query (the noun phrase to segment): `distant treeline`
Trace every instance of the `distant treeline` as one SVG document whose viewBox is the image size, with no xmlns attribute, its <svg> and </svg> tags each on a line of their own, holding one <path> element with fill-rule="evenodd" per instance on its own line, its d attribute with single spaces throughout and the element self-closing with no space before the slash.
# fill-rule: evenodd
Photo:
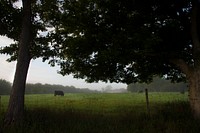
<svg viewBox="0 0 200 133">
<path fill-rule="evenodd" d="M 146 87 L 150 92 L 184 92 L 188 91 L 187 83 L 182 82 L 180 83 L 171 83 L 171 81 L 164 79 L 156 77 L 155 77 L 151 83 L 150 84 L 142 83 L 134 83 L 130 84 L 127 86 L 127 90 L 131 92 L 141 92 L 145 90 Z"/>
<path fill-rule="evenodd" d="M 6 95 L 10 94 L 11 88 L 11 83 L 5 80 L 1 79 L 0 80 L 0 95 Z"/>
<path fill-rule="evenodd" d="M 26 86 L 26 88 L 25 93 L 28 94 L 53 94 L 55 90 L 59 90 L 64 92 L 65 93 L 96 93 L 99 92 L 95 90 L 91 90 L 87 88 L 76 88 L 73 86 L 54 85 L 48 84 L 43 84 L 39 83 L 33 84 L 28 83 Z M 5 80 L 1 79 L 0 80 L 0 95 L 9 95 L 11 90 L 11 83 Z"/>
<path fill-rule="evenodd" d="M 94 93 L 99 92 L 95 90 L 91 90 L 87 88 L 77 88 L 73 86 L 67 86 L 59 85 L 43 84 L 39 83 L 33 84 L 28 83 L 26 86 L 26 88 L 25 93 L 28 94 L 49 94 L 54 93 L 55 90 L 59 90 L 64 92 L 65 93 Z"/>
</svg>

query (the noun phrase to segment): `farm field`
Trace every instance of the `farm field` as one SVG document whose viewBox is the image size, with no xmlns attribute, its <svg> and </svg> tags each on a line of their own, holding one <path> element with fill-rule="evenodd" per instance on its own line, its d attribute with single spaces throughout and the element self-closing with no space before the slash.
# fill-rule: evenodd
<svg viewBox="0 0 200 133">
<path fill-rule="evenodd" d="M 9 96 L 1 96 L 0 111 L 0 124 L 1 132 L 6 133 L 195 133 L 200 132 L 200 123 L 198 120 L 194 120 L 189 108 L 188 98 L 188 94 L 172 93 L 149 93 L 150 112 L 150 116 L 148 116 L 146 106 L 145 94 L 143 93 L 106 94 L 100 93 L 95 94 L 67 94 L 63 97 L 59 96 L 53 96 L 53 94 L 33 95 L 25 95 L 25 119 L 21 124 L 11 127 L 3 129 L 2 120 L 6 110 Z"/>
</svg>

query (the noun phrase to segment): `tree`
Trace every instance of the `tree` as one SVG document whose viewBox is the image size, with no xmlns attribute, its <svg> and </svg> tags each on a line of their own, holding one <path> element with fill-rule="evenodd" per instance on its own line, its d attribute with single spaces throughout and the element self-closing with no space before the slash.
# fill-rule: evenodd
<svg viewBox="0 0 200 133">
<path fill-rule="evenodd" d="M 59 16 L 60 11 L 58 10 L 59 6 L 59 1 L 50 0 L 46 1 L 40 1 L 22 0 L 22 9 L 17 9 L 12 4 L 18 0 L 1 0 L 0 4 L 1 10 L 1 18 L 0 24 L 1 28 L 0 35 L 4 35 L 16 41 L 16 43 L 1 49 L 1 53 L 11 54 L 9 61 L 17 60 L 16 70 L 14 79 L 7 112 L 5 118 L 5 124 L 8 125 L 12 123 L 23 119 L 24 109 L 24 98 L 26 79 L 28 71 L 29 66 L 31 59 L 35 59 L 39 57 L 42 57 L 44 61 L 50 58 L 54 58 L 55 54 L 50 50 L 55 47 L 55 43 L 52 43 L 53 37 L 55 37 L 54 29 L 56 25 L 57 20 Z M 44 31 L 49 33 L 46 36 L 39 33 Z M 52 28 L 52 31 L 47 30 L 47 28 Z"/>
<path fill-rule="evenodd" d="M 8 81 L 1 79 L 0 80 L 0 95 L 6 95 L 10 94 L 11 87 L 11 83 L 8 82 Z"/>
<path fill-rule="evenodd" d="M 103 81 L 131 83 L 134 82 L 148 82 L 152 81 L 152 77 L 156 75 L 160 76 L 164 76 L 173 81 L 180 81 L 187 80 L 189 84 L 189 96 L 191 108 L 193 111 L 195 117 L 200 118 L 200 88 L 199 84 L 200 74 L 200 43 L 199 39 L 200 25 L 199 12 L 200 4 L 198 0 L 189 1 L 191 0 L 166 0 L 162 1 L 152 0 L 140 0 L 130 1 L 126 0 L 122 1 L 118 0 L 112 0 L 100 1 L 82 0 L 74 1 L 69 0 L 65 4 L 61 21 L 58 29 L 60 33 L 60 38 L 64 38 L 62 47 L 59 47 L 60 53 L 58 63 L 61 69 L 60 73 L 64 75 L 71 73 L 73 73 L 75 78 L 85 78 L 87 82 L 92 82 L 101 80 Z"/>
<path fill-rule="evenodd" d="M 164 79 L 165 78 L 154 77 L 152 82 L 147 84 L 148 83 L 134 83 L 130 84 L 127 86 L 127 90 L 131 92 L 139 92 L 141 90 L 145 90 L 145 88 L 148 88 L 148 91 L 155 92 L 184 92 L 188 90 L 187 88 L 187 84 L 183 82 L 177 83 L 172 83 L 168 80 Z"/>
<path fill-rule="evenodd" d="M 22 28 L 19 45 L 19 50 L 17 60 L 17 64 L 16 68 L 15 77 L 13 83 L 12 89 L 9 102 L 8 110 L 5 118 L 5 122 L 6 124 L 10 124 L 13 121 L 21 119 L 23 117 L 24 105 L 24 96 L 26 80 L 28 70 L 30 61 L 31 60 L 29 50 L 30 44 L 32 40 L 31 39 L 31 1 L 29 0 L 23 0 L 23 13 Z"/>
<path fill-rule="evenodd" d="M 107 85 L 105 88 L 101 88 L 102 90 L 102 92 L 110 92 L 112 90 L 112 86 L 111 85 Z"/>
</svg>

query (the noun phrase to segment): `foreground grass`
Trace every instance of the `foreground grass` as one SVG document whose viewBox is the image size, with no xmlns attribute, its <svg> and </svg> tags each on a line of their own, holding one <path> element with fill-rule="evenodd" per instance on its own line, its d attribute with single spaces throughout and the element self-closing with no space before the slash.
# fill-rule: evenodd
<svg viewBox="0 0 200 133">
<path fill-rule="evenodd" d="M 55 97 L 52 95 L 27 95 L 25 105 L 25 120 L 19 125 L 14 125 L 13 127 L 5 128 L 1 131 L 7 133 L 55 133 L 128 133 L 196 133 L 200 131 L 200 121 L 194 120 L 191 114 L 187 98 L 187 94 L 171 93 L 150 93 L 149 95 L 151 116 L 147 115 L 145 99 L 144 94 L 132 93 L 128 93 L 126 94 L 67 94 L 63 97 Z M 1 102 L 1 118 L 3 118 L 8 102 L 8 96 L 3 96 Z"/>
</svg>

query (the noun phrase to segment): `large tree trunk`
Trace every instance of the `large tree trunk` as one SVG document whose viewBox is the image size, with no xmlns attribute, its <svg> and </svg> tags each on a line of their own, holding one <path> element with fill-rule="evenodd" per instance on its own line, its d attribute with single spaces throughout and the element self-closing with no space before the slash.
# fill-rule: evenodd
<svg viewBox="0 0 200 133">
<path fill-rule="evenodd" d="M 6 125 L 12 124 L 14 122 L 18 122 L 16 121 L 22 120 L 24 111 L 24 97 L 26 80 L 29 66 L 31 58 L 30 57 L 29 52 L 29 48 L 31 41 L 31 0 L 22 0 L 23 4 L 23 15 L 22 30 L 20 38 L 18 55 L 16 69 L 15 75 L 14 79 L 11 93 L 9 103 L 7 112 L 5 116 L 5 120 L 4 121 Z"/>
<path fill-rule="evenodd" d="M 191 108 L 195 117 L 196 118 L 200 119 L 200 44 L 199 35 L 200 31 L 198 31 L 199 27 L 199 19 L 198 19 L 200 15 L 199 13 L 200 9 L 199 11 L 200 4 L 198 0 L 194 1 L 193 2 L 193 7 L 191 15 L 191 35 L 193 43 L 193 50 L 194 64 L 193 68 L 192 73 L 189 77 L 188 75 L 189 85 L 189 99 Z"/>
<path fill-rule="evenodd" d="M 191 108 L 195 118 L 200 118 L 200 70 L 195 70 L 189 80 L 189 100 Z"/>
<path fill-rule="evenodd" d="M 193 1 L 192 5 L 191 22 L 191 33 L 193 48 L 193 56 L 194 64 L 192 64 L 188 65 L 184 60 L 180 59 L 173 59 L 171 62 L 177 65 L 182 71 L 182 72 L 186 74 L 186 77 L 189 83 L 189 100 L 191 109 L 195 118 L 200 119 L 200 38 L 199 40 L 200 35 L 200 31 L 198 31 L 200 25 L 199 25 L 200 23 L 198 18 L 200 17 L 200 3 L 196 0 L 197 1 Z"/>
</svg>

